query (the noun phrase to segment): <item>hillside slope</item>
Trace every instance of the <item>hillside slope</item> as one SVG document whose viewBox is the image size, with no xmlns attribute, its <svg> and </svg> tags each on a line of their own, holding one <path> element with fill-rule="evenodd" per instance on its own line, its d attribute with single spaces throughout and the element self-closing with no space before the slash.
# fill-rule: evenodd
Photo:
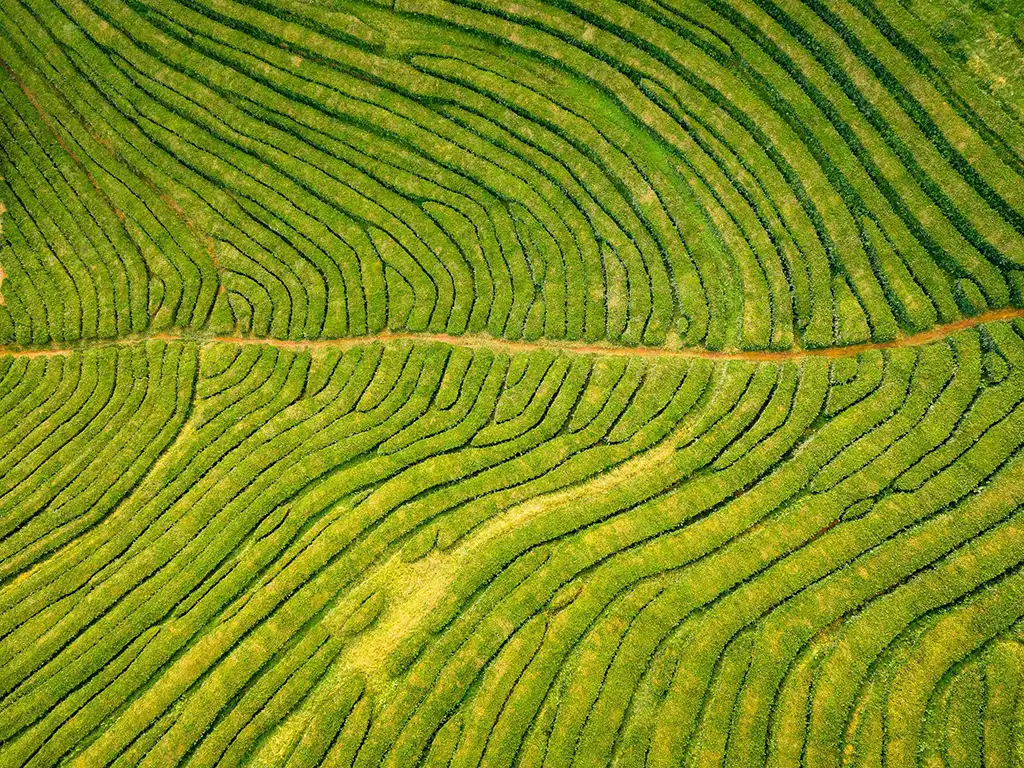
<svg viewBox="0 0 1024 768">
<path fill-rule="evenodd" d="M 1001 46 L 981 73 L 942 30 L 953 5 L 861 0 L 0 0 L 0 766 L 698 766 L 808 768 L 1024 766 L 1024 123 L 990 69 L 1017 55 Z M 976 17 L 1012 35 L 1013 9 Z"/>
</svg>

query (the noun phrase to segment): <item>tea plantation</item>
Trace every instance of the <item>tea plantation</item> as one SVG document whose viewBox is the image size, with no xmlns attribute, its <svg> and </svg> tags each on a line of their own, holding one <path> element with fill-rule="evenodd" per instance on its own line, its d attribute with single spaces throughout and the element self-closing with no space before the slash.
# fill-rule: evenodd
<svg viewBox="0 0 1024 768">
<path fill-rule="evenodd" d="M 1021 768 L 1024 756 L 1024 4 L 1009 0 L 0 0 L 0 766 L 519 768 Z"/>
</svg>

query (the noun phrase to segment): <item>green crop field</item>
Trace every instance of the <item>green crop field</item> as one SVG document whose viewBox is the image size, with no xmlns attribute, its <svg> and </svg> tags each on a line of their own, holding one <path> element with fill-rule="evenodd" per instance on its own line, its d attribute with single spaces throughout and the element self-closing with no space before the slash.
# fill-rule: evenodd
<svg viewBox="0 0 1024 768">
<path fill-rule="evenodd" d="M 1024 768 L 1024 0 L 0 0 L 0 766 L 460 768 Z"/>
</svg>

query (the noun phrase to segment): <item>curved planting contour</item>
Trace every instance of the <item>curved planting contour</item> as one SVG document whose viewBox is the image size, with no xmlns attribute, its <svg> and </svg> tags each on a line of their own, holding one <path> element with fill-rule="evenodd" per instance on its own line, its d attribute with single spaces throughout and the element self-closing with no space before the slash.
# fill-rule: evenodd
<svg viewBox="0 0 1024 768">
<path fill-rule="evenodd" d="M 1024 8 L 1005 0 L 0 0 L 0 766 L 446 767 L 999 768 L 1024 765 L 1024 117 Z"/>
</svg>

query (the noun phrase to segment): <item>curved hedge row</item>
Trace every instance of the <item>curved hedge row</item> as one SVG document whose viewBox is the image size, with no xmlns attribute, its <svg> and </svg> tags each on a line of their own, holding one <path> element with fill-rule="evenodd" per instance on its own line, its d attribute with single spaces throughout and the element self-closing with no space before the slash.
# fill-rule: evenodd
<svg viewBox="0 0 1024 768">
<path fill-rule="evenodd" d="M 577 356 L 546 349 L 519 353 L 394 341 L 306 353 L 259 345 L 157 343 L 38 358 L 0 358 L 2 557 L 0 596 L 0 754 L 5 765 L 736 765 L 916 765 L 917 754 L 945 755 L 946 765 L 1012 764 L 1020 703 L 1016 629 L 1022 619 L 1024 326 L 996 322 L 920 347 L 781 363 Z"/>
<path fill-rule="evenodd" d="M 923 27 L 919 4 L 869 0 L 0 0 L 0 765 L 417 768 L 639 766 L 818 768 L 1024 765 L 1024 127 Z"/>
<path fill-rule="evenodd" d="M 754 349 L 828 346 L 878 341 L 1024 301 L 1024 214 L 1022 130 L 914 29 L 899 4 L 880 0 L 706 0 L 674 6 L 645 0 L 495 2 L 434 0 L 392 4 L 185 0 L 16 1 L 0 7 L 0 123 L 0 196 L 6 208 L 0 251 L 4 272 L 0 343 L 37 344 L 182 328 L 294 339 L 370 335 L 384 330 Z"/>
</svg>

